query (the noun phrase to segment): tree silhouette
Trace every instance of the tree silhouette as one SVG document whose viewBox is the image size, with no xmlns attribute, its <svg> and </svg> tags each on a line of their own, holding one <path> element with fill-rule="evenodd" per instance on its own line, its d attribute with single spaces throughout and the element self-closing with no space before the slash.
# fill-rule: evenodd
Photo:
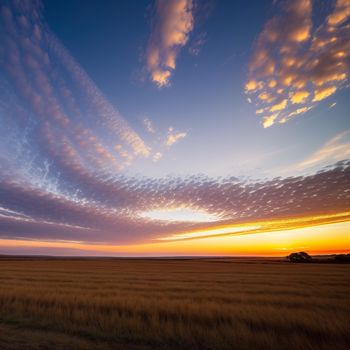
<svg viewBox="0 0 350 350">
<path fill-rule="evenodd" d="M 341 263 L 350 263 L 350 254 L 338 254 L 340 255 L 336 255 L 334 259 L 336 261 L 334 262 Z"/>
<path fill-rule="evenodd" d="M 299 252 L 297 253 L 292 253 L 286 258 L 291 262 L 295 262 L 299 263 L 310 262 L 312 259 L 310 255 L 308 253 L 304 252 Z"/>
</svg>

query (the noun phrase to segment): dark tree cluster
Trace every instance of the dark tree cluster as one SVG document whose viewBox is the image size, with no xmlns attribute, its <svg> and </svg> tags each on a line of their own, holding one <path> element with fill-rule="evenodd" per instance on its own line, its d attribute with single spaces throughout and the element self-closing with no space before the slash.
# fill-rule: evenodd
<svg viewBox="0 0 350 350">
<path fill-rule="evenodd" d="M 306 263 L 310 262 L 317 263 L 350 263 L 350 254 L 339 254 L 333 255 L 317 256 L 311 257 L 308 253 L 304 252 L 294 252 L 296 253 L 292 253 L 286 257 L 287 260 L 294 263 Z"/>
<path fill-rule="evenodd" d="M 340 263 L 350 263 L 350 254 L 339 254 L 335 256 L 335 259 L 334 257 L 335 262 Z"/>
<path fill-rule="evenodd" d="M 313 259 L 312 258 L 308 253 L 304 252 L 300 252 L 296 253 L 292 253 L 286 258 L 291 262 L 302 263 L 309 262 Z"/>
</svg>

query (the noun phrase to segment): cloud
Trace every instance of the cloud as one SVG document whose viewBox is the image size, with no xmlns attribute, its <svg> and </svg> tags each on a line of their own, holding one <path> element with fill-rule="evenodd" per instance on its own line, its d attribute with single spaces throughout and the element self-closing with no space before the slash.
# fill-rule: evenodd
<svg viewBox="0 0 350 350">
<path fill-rule="evenodd" d="M 266 128 L 267 128 L 274 124 L 275 119 L 279 116 L 278 115 L 277 113 L 267 116 L 264 116 L 263 119 L 263 127 Z"/>
<path fill-rule="evenodd" d="M 299 108 L 291 112 L 287 115 L 283 117 L 279 121 L 279 123 L 283 123 L 282 124 L 286 122 L 291 118 L 300 114 L 302 114 L 312 109 L 313 107 L 314 106 L 310 106 L 308 107 L 304 106 L 304 107 Z M 277 116 L 276 117 L 277 119 Z"/>
<path fill-rule="evenodd" d="M 331 26 L 336 26 L 346 21 L 350 16 L 350 4 L 349 0 L 338 0 L 336 7 L 333 13 L 329 16 L 328 20 L 328 24 Z"/>
<path fill-rule="evenodd" d="M 176 68 L 176 60 L 180 50 L 188 41 L 191 32 L 194 26 L 194 20 L 192 12 L 193 8 L 192 0 L 156 0 L 156 14 L 155 23 L 153 27 L 146 52 L 146 65 L 152 81 L 159 87 L 163 87 L 168 85 L 172 74 Z"/>
<path fill-rule="evenodd" d="M 270 109 L 270 113 L 271 112 L 279 111 L 285 109 L 286 105 L 287 105 L 288 101 L 289 100 L 285 99 L 283 100 L 277 104 L 273 105 Z"/>
<path fill-rule="evenodd" d="M 112 175 L 128 166 L 137 157 L 150 157 L 150 148 L 108 101 L 87 74 L 71 56 L 42 20 L 41 3 L 37 1 L 27 3 L 5 2 L 0 9 L 0 71 L 2 82 L 0 87 L 2 108 L 1 123 L 8 126 L 8 132 L 1 136 L 0 146 L 7 160 L 15 167 L 31 174 L 32 181 L 40 182 L 39 178 L 45 173 L 46 181 L 57 182 L 55 171 L 59 172 L 61 177 L 80 179 L 98 173 Z M 12 149 L 5 145 L 9 143 L 13 144 Z M 9 150 L 7 156 L 5 150 Z M 120 147 L 116 148 L 117 143 Z"/>
<path fill-rule="evenodd" d="M 311 94 L 307 91 L 300 90 L 302 91 L 297 91 L 290 94 L 290 99 L 293 104 L 301 104 L 305 102 L 309 96 Z"/>
<path fill-rule="evenodd" d="M 338 134 L 327 142 L 327 143 L 309 157 L 298 164 L 298 168 L 306 168 L 335 163 L 335 162 L 350 158 L 350 131 L 348 130 Z"/>
<path fill-rule="evenodd" d="M 152 122 L 149 118 L 145 117 L 142 120 L 142 122 L 144 126 L 146 131 L 152 134 L 154 134 L 156 132 L 154 126 Z"/>
<path fill-rule="evenodd" d="M 189 47 L 188 50 L 189 53 L 194 56 L 198 56 L 200 53 L 202 49 L 202 48 L 206 41 L 207 33 L 205 32 L 201 32 L 192 42 Z"/>
<path fill-rule="evenodd" d="M 337 88 L 336 86 L 331 86 L 327 87 L 315 90 L 314 95 L 314 97 L 312 101 L 313 102 L 321 101 L 330 96 L 336 92 Z"/>
<path fill-rule="evenodd" d="M 311 0 L 289 0 L 278 4 L 279 8 L 278 14 L 274 16 L 265 24 L 263 29 L 256 41 L 249 64 L 248 79 L 245 86 L 245 91 L 249 98 L 256 106 L 256 113 L 261 115 L 264 127 L 269 127 L 276 123 L 284 123 L 296 116 L 302 115 L 347 85 L 350 68 L 350 27 L 348 23 L 350 16 L 350 0 L 338 0 L 327 15 L 322 23 L 318 24 L 313 22 L 312 11 L 313 4 Z"/>
<path fill-rule="evenodd" d="M 175 132 L 173 128 L 171 126 L 168 130 L 168 134 L 165 143 L 167 146 L 171 146 L 176 143 L 181 139 L 185 138 L 187 135 L 187 133 L 185 132 Z"/>
<path fill-rule="evenodd" d="M 329 217 L 350 211 L 350 198 L 349 183 L 350 161 L 340 161 L 332 167 L 312 175 L 283 178 L 252 182 L 241 182 L 234 178 L 212 178 L 201 175 L 195 175 L 188 177 L 170 177 L 157 179 L 120 177 L 116 179 L 92 181 L 85 186 L 82 182 L 79 187 L 81 192 L 80 197 L 73 197 L 63 193 L 52 193 L 46 188 L 40 188 L 12 180 L 0 180 L 0 237 L 8 239 L 27 239 L 56 241 L 65 240 L 103 244 L 116 243 L 149 242 L 156 239 L 194 231 L 202 231 L 222 225 L 239 225 L 260 221 L 328 215 Z M 153 211 L 176 210 L 176 207 L 199 212 L 218 219 L 215 223 L 163 221 L 148 219 L 143 214 Z M 326 147 L 331 148 L 341 139 L 340 135 L 338 141 L 334 140 Z"/>
<path fill-rule="evenodd" d="M 153 156 L 152 160 L 155 162 L 159 161 L 163 156 L 164 155 L 160 152 L 156 152 Z"/>
</svg>

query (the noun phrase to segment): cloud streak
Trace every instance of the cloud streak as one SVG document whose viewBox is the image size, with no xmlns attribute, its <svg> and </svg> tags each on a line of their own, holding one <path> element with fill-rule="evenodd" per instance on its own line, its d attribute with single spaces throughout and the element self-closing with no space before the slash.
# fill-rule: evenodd
<svg viewBox="0 0 350 350">
<path fill-rule="evenodd" d="M 334 163 L 341 160 L 350 158 L 350 131 L 348 130 L 338 134 L 327 142 L 327 143 L 314 153 L 310 156 L 298 164 L 298 168 L 302 169 L 330 164 Z"/>
<path fill-rule="evenodd" d="M 187 43 L 190 34 L 194 26 L 194 20 L 192 12 L 193 7 L 192 0 L 157 0 L 155 7 L 156 15 L 154 21 L 155 21 L 146 52 L 146 64 L 151 80 L 159 87 L 163 87 L 169 85 L 171 77 L 176 68 L 176 60 L 181 48 Z"/>
<path fill-rule="evenodd" d="M 312 10 L 313 4 L 311 0 L 292 0 L 294 1 L 279 2 L 279 13 L 271 18 L 265 25 L 255 44 L 249 65 L 248 80 L 245 87 L 246 94 L 256 107 L 256 112 L 262 119 L 262 124 L 266 128 L 278 123 L 284 123 L 295 117 L 302 115 L 347 85 L 350 68 L 350 26 L 348 22 L 350 15 L 350 0 L 337 0 L 331 12 L 326 15 L 323 23 L 315 25 L 312 19 Z"/>
<path fill-rule="evenodd" d="M 176 132 L 171 126 L 168 130 L 168 134 L 165 142 L 166 146 L 171 146 L 178 142 L 180 140 L 186 137 L 187 136 L 187 132 Z"/>
</svg>

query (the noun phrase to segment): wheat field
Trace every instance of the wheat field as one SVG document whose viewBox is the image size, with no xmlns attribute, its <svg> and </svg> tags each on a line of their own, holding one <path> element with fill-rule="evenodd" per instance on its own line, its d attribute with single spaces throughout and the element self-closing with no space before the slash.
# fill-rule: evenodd
<svg viewBox="0 0 350 350">
<path fill-rule="evenodd" d="M 350 266 L 332 264 L 293 264 L 277 260 L 241 259 L 58 259 L 2 258 L 0 262 L 0 349 L 141 349 L 311 349 L 348 349 L 350 337 Z"/>
</svg>

